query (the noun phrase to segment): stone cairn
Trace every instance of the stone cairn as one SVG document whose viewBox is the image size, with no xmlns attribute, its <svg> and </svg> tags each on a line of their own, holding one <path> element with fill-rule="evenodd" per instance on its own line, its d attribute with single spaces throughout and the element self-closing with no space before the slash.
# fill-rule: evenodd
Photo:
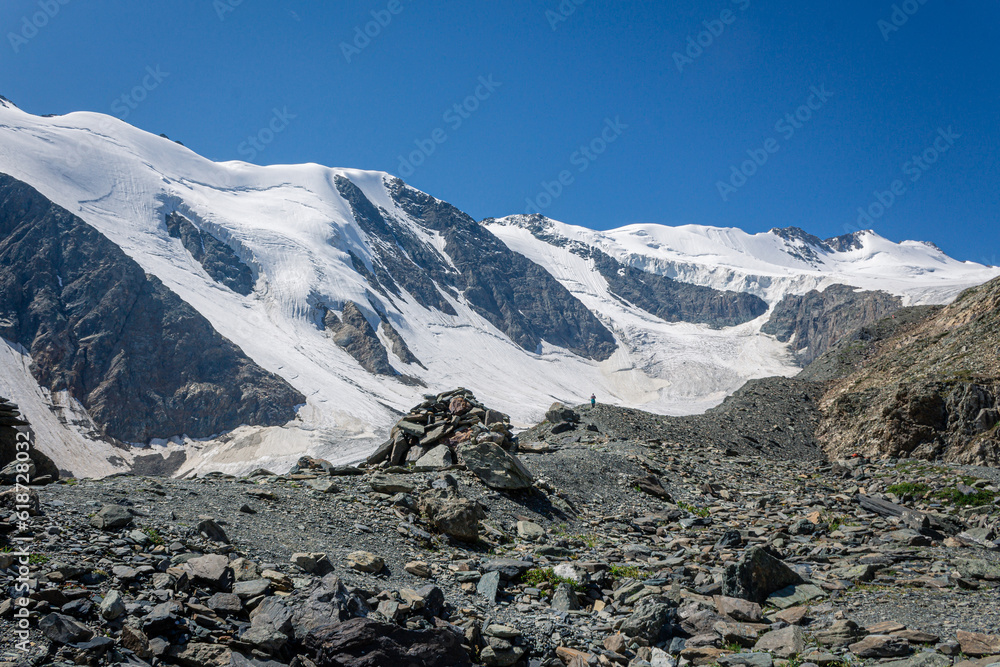
<svg viewBox="0 0 1000 667">
<path fill-rule="evenodd" d="M 18 406 L 6 398 L 0 396 L 0 428 L 5 438 L 8 434 L 11 438 L 16 438 L 16 427 L 23 426 L 29 426 L 28 422 L 20 418 L 20 414 Z"/>
<path fill-rule="evenodd" d="M 398 421 L 391 431 L 389 439 L 367 459 L 368 466 L 404 466 L 411 463 L 418 467 L 439 468 L 454 464 L 458 460 L 456 448 L 465 443 L 475 444 L 492 443 L 509 452 L 516 452 L 516 438 L 510 433 L 510 416 L 486 407 L 476 400 L 472 393 L 463 387 L 436 395 L 425 395 L 425 400 Z"/>
</svg>

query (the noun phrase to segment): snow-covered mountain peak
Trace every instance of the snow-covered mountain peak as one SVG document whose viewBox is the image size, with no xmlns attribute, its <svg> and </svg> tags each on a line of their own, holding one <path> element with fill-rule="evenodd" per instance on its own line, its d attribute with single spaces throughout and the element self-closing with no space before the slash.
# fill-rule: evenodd
<svg viewBox="0 0 1000 667">
<path fill-rule="evenodd" d="M 640 224 L 600 232 L 537 216 L 511 216 L 482 222 L 384 172 L 334 168 L 313 164 L 259 166 L 237 161 L 214 163 L 180 144 L 101 114 L 82 112 L 55 117 L 34 116 L 0 100 L 0 170 L 97 232 L 132 262 L 200 316 L 210 328 L 258 366 L 256 377 L 278 377 L 305 400 L 293 421 L 281 427 L 248 424 L 214 439 L 196 441 L 152 424 L 140 431 L 184 444 L 186 471 L 205 466 L 236 471 L 268 463 L 277 469 L 308 453 L 343 462 L 365 454 L 401 412 L 421 400 L 424 393 L 463 385 L 522 425 L 537 420 L 553 400 L 576 402 L 595 392 L 601 401 L 669 413 L 693 413 L 715 404 L 751 378 L 797 372 L 787 346 L 760 332 L 770 309 L 784 297 L 839 283 L 901 295 L 910 303 L 945 302 L 964 288 L 993 278 L 1000 270 L 955 261 L 922 242 L 895 244 L 871 232 L 823 241 L 797 228 L 752 234 L 733 228 Z M 53 393 L 29 374 L 33 339 L 0 347 L 0 394 L 17 398 L 52 435 L 65 430 L 47 407 L 57 402 L 75 415 L 83 413 L 87 396 Z M 111 471 L 117 464 L 98 461 L 89 472 L 82 461 L 78 473 Z M 101 448 L 68 435 L 60 446 Z M 49 288 L 63 290 L 62 275 Z"/>
</svg>

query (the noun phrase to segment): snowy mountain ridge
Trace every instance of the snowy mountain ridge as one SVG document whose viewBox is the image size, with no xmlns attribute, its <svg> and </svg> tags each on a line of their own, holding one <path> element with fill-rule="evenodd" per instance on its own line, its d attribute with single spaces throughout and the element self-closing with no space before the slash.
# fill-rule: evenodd
<svg viewBox="0 0 1000 667">
<path fill-rule="evenodd" d="M 130 449 L 97 436 L 106 426 L 93 423 L 78 397 L 44 387 L 29 373 L 31 341 L 0 345 L 0 393 L 14 398 L 42 437 L 37 445 L 75 475 L 103 475 L 129 466 L 138 456 L 183 454 L 179 473 L 217 469 L 236 472 L 259 466 L 281 469 L 307 453 L 338 461 L 358 460 L 380 441 L 389 425 L 427 392 L 463 385 L 522 424 L 532 423 L 553 400 L 579 402 L 593 391 L 604 401 L 675 414 L 698 412 L 717 403 L 750 378 L 797 372 L 787 345 L 760 333 L 769 309 L 785 296 L 839 283 L 898 294 L 909 303 L 943 303 L 964 289 L 1000 274 L 998 269 L 956 261 L 919 241 L 896 244 L 869 232 L 826 242 L 786 230 L 754 235 L 735 229 L 635 225 L 599 232 L 536 217 L 515 216 L 478 223 L 446 203 L 415 190 L 389 174 L 308 164 L 259 167 L 241 162 L 214 163 L 176 143 L 94 112 L 40 118 L 0 100 L 0 171 L 24 183 L 101 234 L 199 314 L 265 372 L 280 378 L 307 398 L 292 421 L 282 426 L 243 425 L 205 439 L 172 432 Z"/>
<path fill-rule="evenodd" d="M 751 234 L 740 229 L 696 225 L 670 226 L 651 224 L 636 224 L 606 231 L 597 231 L 535 216 L 517 215 L 484 222 L 493 232 L 515 244 L 526 241 L 529 234 L 537 241 L 561 239 L 599 248 L 623 262 L 649 272 L 700 285 L 750 292 L 773 304 L 789 293 L 798 293 L 840 283 L 867 289 L 883 290 L 902 297 L 907 305 L 947 302 L 968 285 L 987 281 L 998 269 L 952 259 L 932 243 L 921 241 L 892 242 L 867 229 L 824 240 L 795 227 L 776 228 L 764 233 Z"/>
</svg>

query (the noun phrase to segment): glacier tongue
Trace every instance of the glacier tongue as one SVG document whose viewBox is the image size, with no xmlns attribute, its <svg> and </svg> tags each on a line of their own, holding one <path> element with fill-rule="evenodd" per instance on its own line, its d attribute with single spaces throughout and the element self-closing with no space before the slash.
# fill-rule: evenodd
<svg viewBox="0 0 1000 667">
<path fill-rule="evenodd" d="M 543 339 L 536 349 L 524 350 L 471 303 L 467 295 L 437 283 L 445 308 L 428 308 L 406 290 L 380 293 L 365 274 L 380 266 L 379 239 L 365 231 L 342 192 L 345 179 L 383 215 L 409 230 L 416 242 L 441 256 L 448 271 L 458 271 L 441 230 L 431 228 L 399 203 L 390 174 L 305 164 L 260 167 L 240 162 L 213 163 L 180 145 L 100 114 L 82 113 L 42 118 L 0 103 L 0 170 L 28 184 L 99 231 L 190 305 L 261 367 L 278 375 L 307 397 L 295 420 L 281 427 L 244 427 L 205 442 L 177 438 L 157 452 L 183 446 L 188 456 L 179 473 L 217 469 L 238 473 L 260 465 L 281 470 L 307 452 L 340 462 L 362 459 L 402 411 L 419 402 L 422 394 L 462 386 L 524 426 L 538 420 L 552 401 L 580 403 L 594 391 L 600 400 L 671 414 L 693 414 L 718 403 L 750 378 L 797 373 L 787 346 L 759 333 L 768 315 L 728 328 L 664 321 L 611 293 L 594 264 L 554 238 L 595 247 L 627 266 L 720 290 L 750 292 L 773 306 L 785 295 L 837 283 L 890 291 L 913 303 L 946 302 L 962 289 L 995 277 L 998 269 L 957 262 L 922 242 L 895 244 L 873 234 L 861 234 L 842 251 L 817 250 L 799 236 L 691 226 L 634 225 L 602 233 L 542 219 L 550 240 L 537 238 L 521 216 L 485 222 L 487 228 L 509 248 L 544 268 L 613 335 L 618 347 L 603 361 L 585 358 Z M 426 388 L 366 372 L 323 328 L 324 309 L 341 310 L 348 301 L 356 303 L 374 326 L 384 316 L 420 363 L 407 363 L 394 354 L 384 332 L 378 331 L 394 368 L 425 383 Z M 196 228 L 188 237 L 207 234 L 228 246 L 253 275 L 254 291 L 242 295 L 216 280 L 165 222 L 175 212 Z M 101 449 L 96 463 L 85 468 L 79 458 L 81 435 L 53 436 L 54 458 L 89 474 L 108 474 L 122 465 L 108 462 L 115 453 Z M 10 381 L 10 389 L 32 422 L 49 424 L 43 405 L 54 400 L 42 389 Z M 3 355 L 3 371 L 16 374 L 20 356 Z"/>
</svg>

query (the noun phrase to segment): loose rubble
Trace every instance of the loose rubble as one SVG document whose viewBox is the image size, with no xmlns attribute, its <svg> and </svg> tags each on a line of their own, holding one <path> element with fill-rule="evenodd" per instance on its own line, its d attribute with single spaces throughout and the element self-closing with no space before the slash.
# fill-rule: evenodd
<svg viewBox="0 0 1000 667">
<path fill-rule="evenodd" d="M 1000 473 L 913 460 L 791 460 L 709 445 L 698 448 L 654 438 L 619 438 L 591 429 L 586 441 L 520 451 L 509 431 L 491 430 L 488 412 L 463 392 L 428 399 L 407 423 L 444 430 L 427 445 L 401 427 L 407 448 L 396 465 L 390 457 L 354 468 L 305 457 L 286 475 L 260 470 L 241 478 L 217 474 L 182 480 L 119 476 L 98 480 L 64 480 L 36 489 L 40 514 L 31 520 L 32 555 L 27 565 L 30 650 L 26 655 L 15 648 L 13 600 L 0 602 L 0 664 L 251 665 L 311 667 L 412 664 L 560 667 L 583 665 L 781 667 L 883 664 L 899 667 L 984 667 L 1000 662 Z M 497 487 L 461 449 L 486 443 L 515 459 L 531 480 L 522 488 Z M 19 575 L 19 557 L 0 552 L 0 578 L 9 594 Z M 456 457 L 431 467 L 414 464 L 441 445 Z M 0 535 L 23 538 L 4 503 Z M 473 406 L 458 413 L 450 407 L 459 396 Z M 503 437 L 476 443 L 484 432 Z"/>
</svg>

